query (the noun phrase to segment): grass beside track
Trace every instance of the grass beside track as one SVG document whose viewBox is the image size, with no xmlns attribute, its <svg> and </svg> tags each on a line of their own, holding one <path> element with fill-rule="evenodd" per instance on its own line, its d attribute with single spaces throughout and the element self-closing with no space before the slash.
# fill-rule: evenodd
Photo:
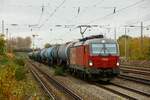
<svg viewBox="0 0 150 100">
<path fill-rule="evenodd" d="M 10 54 L 8 55 L 0 55 L 0 100 L 6 99 L 7 100 L 23 100 L 27 99 L 31 97 L 35 97 L 37 94 L 38 87 L 34 82 L 33 80 L 29 78 L 30 75 L 25 63 L 24 58 L 20 57 Z"/>
</svg>

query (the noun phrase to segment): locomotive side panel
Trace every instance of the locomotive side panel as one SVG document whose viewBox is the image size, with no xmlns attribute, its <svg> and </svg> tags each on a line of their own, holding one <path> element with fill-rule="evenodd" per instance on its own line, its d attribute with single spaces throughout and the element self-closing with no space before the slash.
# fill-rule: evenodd
<svg viewBox="0 0 150 100">
<path fill-rule="evenodd" d="M 85 67 L 89 67 L 89 58 L 90 54 L 89 49 L 89 45 L 85 45 L 84 48 L 85 56 L 84 54 L 84 59 Z"/>
<path fill-rule="evenodd" d="M 85 66 L 84 59 L 84 54 L 85 56 L 84 50 L 84 46 L 78 46 L 80 47 L 76 47 L 76 64 L 82 67 Z"/>
<path fill-rule="evenodd" d="M 79 46 L 70 48 L 70 63 L 71 65 L 75 65 L 79 67 L 88 67 L 88 61 L 89 55 L 88 48 L 89 50 L 88 45 L 86 46 L 82 45 L 84 46 Z"/>
</svg>

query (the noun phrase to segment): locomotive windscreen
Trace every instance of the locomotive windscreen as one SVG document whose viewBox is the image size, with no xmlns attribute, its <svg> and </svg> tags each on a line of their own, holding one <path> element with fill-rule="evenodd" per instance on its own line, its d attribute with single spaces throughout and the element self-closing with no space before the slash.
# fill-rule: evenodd
<svg viewBox="0 0 150 100">
<path fill-rule="evenodd" d="M 95 44 L 97 43 L 91 45 L 92 56 L 93 55 L 103 55 L 114 54 L 112 55 L 117 54 L 117 45 L 115 43 L 107 44 L 97 44 L 99 43 Z"/>
</svg>

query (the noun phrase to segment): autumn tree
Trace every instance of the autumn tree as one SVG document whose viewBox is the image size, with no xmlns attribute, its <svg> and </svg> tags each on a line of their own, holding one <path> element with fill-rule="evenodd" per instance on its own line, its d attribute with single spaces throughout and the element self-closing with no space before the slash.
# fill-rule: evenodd
<svg viewBox="0 0 150 100">
<path fill-rule="evenodd" d="M 125 56 L 125 37 L 126 39 L 126 48 L 127 52 L 126 50 L 127 57 L 128 59 L 137 60 L 144 60 L 149 58 L 150 52 L 150 37 L 143 37 L 143 45 L 142 47 L 144 48 L 141 48 L 141 38 L 139 37 L 134 37 L 133 39 L 133 37 L 122 35 L 124 36 L 119 37 L 118 41 L 120 49 L 120 54 L 122 57 Z M 141 49 L 143 49 L 143 53 L 142 51 Z"/>
<path fill-rule="evenodd" d="M 48 43 L 47 43 L 43 46 L 46 48 L 48 48 L 52 46 Z"/>
<path fill-rule="evenodd" d="M 32 42 L 30 37 L 23 38 L 21 37 L 16 37 L 18 38 L 13 38 L 10 40 L 8 40 L 8 48 L 19 49 L 30 48 L 31 46 L 31 44 Z"/>
<path fill-rule="evenodd" d="M 150 45 L 148 51 L 147 56 L 149 57 L 147 57 L 149 61 L 150 59 Z"/>
<path fill-rule="evenodd" d="M 125 38 L 126 40 L 126 46 L 127 52 L 127 56 L 130 56 L 131 52 L 131 44 L 130 46 L 132 39 L 133 38 L 127 35 L 123 35 L 119 37 L 118 40 L 119 45 L 120 53 L 121 56 L 125 56 Z"/>
</svg>

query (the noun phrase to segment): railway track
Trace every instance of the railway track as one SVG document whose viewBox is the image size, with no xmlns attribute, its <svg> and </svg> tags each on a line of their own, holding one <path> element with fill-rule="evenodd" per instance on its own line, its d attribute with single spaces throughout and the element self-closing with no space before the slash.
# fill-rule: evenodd
<svg viewBox="0 0 150 100">
<path fill-rule="evenodd" d="M 51 94 L 49 88 L 44 84 L 48 84 L 49 83 L 44 83 L 42 79 L 40 79 L 42 78 L 38 76 L 42 75 L 42 77 L 44 77 L 47 81 L 48 82 L 54 86 L 59 90 L 64 93 L 64 94 L 68 96 L 69 99 L 70 97 L 70 100 L 82 100 L 82 98 L 73 91 L 67 87 L 63 84 L 59 82 L 54 78 L 47 74 L 41 70 L 34 64 L 30 61 L 28 62 L 35 68 L 31 68 L 31 70 L 35 75 L 36 73 L 36 77 L 37 76 L 39 80 L 42 80 L 40 82 L 41 84 L 44 88 L 47 93 L 48 93 L 49 97 L 53 99 L 54 100 L 55 100 L 55 96 L 51 96 L 53 95 Z"/>
<path fill-rule="evenodd" d="M 144 70 L 137 68 L 132 68 L 124 67 L 120 67 L 120 69 L 122 72 L 129 73 L 133 73 L 147 76 L 150 76 L 150 71 L 148 70 Z"/>
<path fill-rule="evenodd" d="M 150 85 L 150 79 L 149 81 L 150 73 L 150 68 L 141 67 L 143 68 L 139 67 L 129 66 L 125 65 L 121 65 L 120 68 L 123 73 L 122 72 L 120 76 L 117 77 L 119 78 L 128 80 L 140 83 L 148 85 Z M 131 73 L 136 75 L 131 75 L 133 76 L 125 74 L 126 73 Z M 142 76 L 139 76 L 140 75 Z"/>
<path fill-rule="evenodd" d="M 122 74 L 117 77 L 118 78 L 128 80 L 135 82 L 141 83 L 146 85 L 150 85 L 150 80 L 148 80 L 146 79 L 133 76 L 125 75 L 126 74 Z"/>
<path fill-rule="evenodd" d="M 132 88 L 126 87 L 128 86 L 120 85 L 119 84 L 112 82 L 114 83 L 111 82 L 112 85 L 125 89 L 136 93 L 144 96 L 150 97 L 150 93 L 149 93 L 142 91 Z"/>
<path fill-rule="evenodd" d="M 122 64 L 119 66 L 123 66 L 132 67 L 136 67 L 146 69 L 148 69 L 146 68 L 150 69 L 150 65 L 149 67 L 147 63 L 147 66 L 143 65 L 139 64 L 141 65 L 136 65 L 126 64 Z"/>
<path fill-rule="evenodd" d="M 150 68 L 144 67 L 138 67 L 126 65 L 120 65 L 121 68 L 123 68 L 133 69 L 145 71 L 150 71 Z"/>
<path fill-rule="evenodd" d="M 139 98 L 134 95 L 141 96 L 143 96 L 140 98 L 146 98 L 146 99 L 150 97 L 150 94 L 148 93 L 144 93 L 146 92 L 141 91 L 131 88 L 121 85 L 119 85 L 115 83 L 111 83 L 108 85 L 103 85 L 98 83 L 94 83 L 95 85 L 106 90 L 118 95 L 124 98 L 131 100 L 138 100 Z M 119 87 L 119 91 L 118 89 Z"/>
<path fill-rule="evenodd" d="M 42 87 L 45 91 L 47 95 L 51 100 L 55 100 L 55 98 L 49 89 L 47 83 L 44 82 L 39 76 L 33 69 L 30 69 L 32 73 L 37 80 L 41 85 Z"/>
<path fill-rule="evenodd" d="M 148 93 L 143 92 L 145 91 L 140 91 L 135 89 L 120 85 L 116 84 L 117 83 L 112 83 L 109 85 L 102 85 L 97 83 L 93 83 L 97 86 L 99 86 L 99 87 L 111 92 L 121 97 L 131 100 L 137 100 L 137 97 L 135 96 L 130 95 L 130 93 L 130 92 L 136 94 L 141 95 L 146 97 L 150 97 L 150 94 Z M 68 95 L 69 95 L 75 100 L 82 100 L 82 98 L 74 93 L 73 91 L 66 87 L 62 84 L 58 82 L 58 81 L 51 77 L 47 74 L 39 69 L 36 65 L 31 62 L 30 62 L 34 67 L 36 70 L 33 70 L 32 68 L 32 73 L 36 74 L 36 77 L 41 75 L 37 74 L 40 73 L 42 74 L 42 76 L 46 77 L 47 80 L 56 87 L 60 89 L 62 91 L 63 89 L 63 93 L 64 92 Z M 50 90 L 48 93 L 47 85 L 45 86 L 43 86 L 45 90 L 46 90 L 49 95 L 49 97 L 53 98 L 53 100 L 56 98 L 50 93 Z M 129 93 L 127 92 L 125 92 L 125 93 L 118 90 L 115 88 L 119 88 L 122 89 L 126 91 L 129 91 Z M 45 84 L 41 81 L 43 80 L 39 81 L 41 84 Z M 39 77 L 38 79 L 40 79 Z"/>
<path fill-rule="evenodd" d="M 95 85 L 99 87 L 104 89 L 105 90 L 109 91 L 122 97 L 130 100 L 138 100 L 134 97 L 130 96 L 127 94 L 121 92 L 117 90 L 113 89 L 112 88 L 105 85 L 102 85 L 98 83 L 94 83 Z M 111 86 L 110 84 L 109 86 Z"/>
</svg>

